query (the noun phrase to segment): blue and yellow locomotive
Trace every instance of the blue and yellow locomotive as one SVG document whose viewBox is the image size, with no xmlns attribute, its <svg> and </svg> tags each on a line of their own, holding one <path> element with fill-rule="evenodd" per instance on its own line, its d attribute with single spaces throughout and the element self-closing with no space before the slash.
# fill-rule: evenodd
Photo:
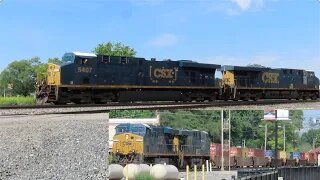
<svg viewBox="0 0 320 180">
<path fill-rule="evenodd" d="M 210 141 L 207 133 L 202 131 L 194 130 L 173 129 L 169 127 L 145 125 L 146 124 L 133 124 L 128 123 L 124 124 L 120 124 L 116 126 L 116 135 L 113 137 L 112 158 L 115 163 L 123 164 L 128 163 L 162 163 L 173 164 L 180 167 L 185 167 L 186 164 L 197 165 L 205 163 L 205 160 L 210 160 L 209 150 L 210 152 Z"/>
<path fill-rule="evenodd" d="M 125 102 L 140 101 L 181 101 L 185 102 L 196 101 L 213 101 L 217 99 L 234 100 L 282 99 L 315 99 L 319 98 L 319 80 L 312 71 L 308 71 L 300 69 L 276 69 L 260 67 L 234 66 L 224 66 L 213 64 L 198 63 L 194 61 L 186 60 L 171 61 L 173 60 L 156 61 L 155 59 L 146 60 L 145 58 L 133 57 L 109 56 L 99 55 L 88 53 L 73 52 L 64 54 L 62 59 L 63 65 L 48 64 L 48 78 L 37 85 L 37 99 L 39 103 L 52 103 L 59 104 L 74 103 L 78 104 L 89 103 Z M 216 72 L 220 70 L 222 74 L 222 79 L 216 78 Z"/>
</svg>

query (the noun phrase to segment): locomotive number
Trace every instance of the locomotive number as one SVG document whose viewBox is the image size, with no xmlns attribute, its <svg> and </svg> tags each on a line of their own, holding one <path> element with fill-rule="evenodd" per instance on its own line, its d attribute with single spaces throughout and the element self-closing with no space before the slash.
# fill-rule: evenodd
<svg viewBox="0 0 320 180">
<path fill-rule="evenodd" d="M 154 68 L 154 73 L 153 73 L 155 78 L 169 79 L 174 78 L 174 70 L 172 69 L 164 69 L 156 68 L 155 70 Z"/>
<path fill-rule="evenodd" d="M 92 67 L 78 67 L 78 72 L 85 73 L 91 73 L 92 69 Z"/>
<path fill-rule="evenodd" d="M 279 74 L 277 73 L 272 73 L 266 72 L 262 74 L 262 81 L 265 83 L 279 84 Z"/>
</svg>

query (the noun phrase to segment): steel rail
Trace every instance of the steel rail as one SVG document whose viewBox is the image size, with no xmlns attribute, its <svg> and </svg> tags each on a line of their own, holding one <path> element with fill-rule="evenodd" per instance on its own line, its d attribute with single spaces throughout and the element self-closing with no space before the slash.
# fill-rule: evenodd
<svg viewBox="0 0 320 180">
<path fill-rule="evenodd" d="M 231 106 L 254 105 L 260 105 L 281 104 L 304 103 L 316 102 L 320 102 L 319 100 L 273 100 L 269 100 L 247 101 L 226 101 L 202 102 L 167 102 L 169 101 L 163 102 L 140 102 L 118 103 L 96 104 L 78 104 L 56 105 L 49 104 L 41 105 L 18 105 L 0 106 L 0 110 L 9 109 L 38 109 L 53 108 L 51 109 L 60 108 L 78 108 L 93 107 L 91 108 L 98 107 L 119 107 L 120 109 L 124 109 L 121 107 L 130 107 L 128 108 L 143 106 L 155 106 L 163 106 L 168 105 L 180 107 L 190 106 L 192 105 L 204 107 L 203 106 L 211 107 L 222 106 Z M 147 108 L 149 107 L 144 107 L 141 109 L 152 109 L 153 107 Z"/>
</svg>

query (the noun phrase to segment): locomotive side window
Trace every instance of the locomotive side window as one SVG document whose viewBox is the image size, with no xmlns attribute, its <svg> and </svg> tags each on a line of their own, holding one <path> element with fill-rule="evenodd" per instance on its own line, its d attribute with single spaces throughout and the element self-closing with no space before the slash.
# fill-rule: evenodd
<svg viewBox="0 0 320 180">
<path fill-rule="evenodd" d="M 81 62 L 82 65 L 87 64 L 88 60 L 87 58 L 83 58 L 82 57 Z"/>
<path fill-rule="evenodd" d="M 110 56 L 102 56 L 101 62 L 106 63 L 110 63 Z"/>
<path fill-rule="evenodd" d="M 126 64 L 127 62 L 127 57 L 121 57 L 121 64 Z"/>
</svg>

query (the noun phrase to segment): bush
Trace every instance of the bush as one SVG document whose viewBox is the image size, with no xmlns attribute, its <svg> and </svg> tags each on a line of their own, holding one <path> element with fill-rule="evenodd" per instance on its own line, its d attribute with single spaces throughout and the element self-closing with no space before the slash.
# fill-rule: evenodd
<svg viewBox="0 0 320 180">
<path fill-rule="evenodd" d="M 135 176 L 135 180 L 153 180 L 153 178 L 150 174 L 146 173 L 139 173 L 139 174 Z"/>
<path fill-rule="evenodd" d="M 22 96 L 20 97 L 0 97 L 0 105 L 31 105 L 36 103 L 36 101 L 34 97 L 28 96 L 26 97 Z"/>
</svg>

